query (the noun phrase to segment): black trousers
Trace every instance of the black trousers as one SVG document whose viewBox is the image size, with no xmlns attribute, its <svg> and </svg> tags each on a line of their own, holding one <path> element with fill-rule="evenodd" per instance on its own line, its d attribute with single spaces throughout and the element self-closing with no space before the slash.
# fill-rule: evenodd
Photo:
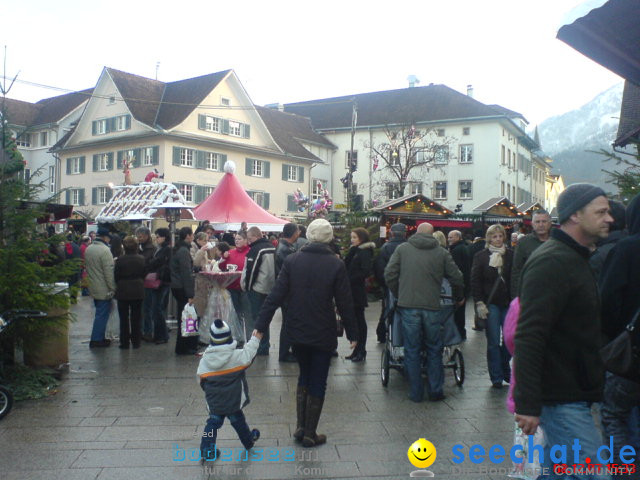
<svg viewBox="0 0 640 480">
<path fill-rule="evenodd" d="M 175 352 L 177 354 L 188 354 L 197 352 L 198 342 L 198 336 L 183 337 L 181 334 L 182 312 L 185 306 L 188 302 L 188 298 L 185 294 L 184 290 L 172 288 L 172 293 L 176 301 L 177 307 L 177 328 Z"/>
<path fill-rule="evenodd" d="M 367 325 L 365 317 L 365 307 L 356 306 L 354 307 L 356 320 L 358 330 L 358 334 L 357 345 L 354 353 L 366 352 L 367 329 Z"/>
<path fill-rule="evenodd" d="M 120 321 L 120 343 L 123 345 L 129 345 L 130 341 L 135 346 L 139 346 L 141 341 L 141 335 L 142 305 L 143 299 L 137 300 L 117 300 L 117 305 Z"/>
</svg>

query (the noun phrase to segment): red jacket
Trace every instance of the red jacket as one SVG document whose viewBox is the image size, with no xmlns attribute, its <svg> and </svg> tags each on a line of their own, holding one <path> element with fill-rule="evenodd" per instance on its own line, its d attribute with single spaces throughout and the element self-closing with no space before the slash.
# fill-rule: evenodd
<svg viewBox="0 0 640 480">
<path fill-rule="evenodd" d="M 246 246 L 241 248 L 237 248 L 233 249 L 228 252 L 228 257 L 224 260 L 219 263 L 220 270 L 226 270 L 226 266 L 229 264 L 233 264 L 237 265 L 237 272 L 240 272 L 244 269 L 246 257 L 250 249 L 250 246 Z M 226 288 L 236 290 L 241 290 L 240 277 L 231 284 Z"/>
</svg>

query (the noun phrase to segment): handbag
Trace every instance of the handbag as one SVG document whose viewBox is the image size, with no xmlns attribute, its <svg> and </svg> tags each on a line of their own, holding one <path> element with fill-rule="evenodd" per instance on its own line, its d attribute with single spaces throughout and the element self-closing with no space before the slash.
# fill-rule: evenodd
<svg viewBox="0 0 640 480">
<path fill-rule="evenodd" d="M 160 287 L 162 283 L 162 282 L 157 272 L 152 272 L 147 274 L 144 280 L 144 288 L 156 289 Z"/>
<path fill-rule="evenodd" d="M 622 377 L 638 382 L 640 381 L 640 349 L 634 340 L 634 333 L 636 321 L 640 315 L 640 307 L 634 315 L 631 321 L 617 337 L 600 349 L 600 354 L 606 369 L 608 371 Z"/>
</svg>

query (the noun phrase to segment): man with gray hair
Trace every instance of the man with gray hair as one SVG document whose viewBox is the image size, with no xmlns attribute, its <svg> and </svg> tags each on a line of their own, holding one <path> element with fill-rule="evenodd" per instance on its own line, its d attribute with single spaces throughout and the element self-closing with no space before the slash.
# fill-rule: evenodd
<svg viewBox="0 0 640 480">
<path fill-rule="evenodd" d="M 522 270 L 528 258 L 532 255 L 535 250 L 550 238 L 550 234 L 552 223 L 549 213 L 545 210 L 539 209 L 532 214 L 532 224 L 533 232 L 525 236 L 518 241 L 514 251 L 514 255 L 511 276 L 511 288 L 510 290 L 512 299 L 519 295 L 518 290 L 520 283 L 520 278 Z"/>
<path fill-rule="evenodd" d="M 560 228 L 552 230 L 550 239 L 536 249 L 526 263 L 522 272 L 520 288 L 520 312 L 515 337 L 515 419 L 525 435 L 534 435 L 539 425 L 543 428 L 547 444 L 544 450 L 544 466 L 552 473 L 553 461 L 549 452 L 557 445 L 569 445 L 579 442 L 580 450 L 572 463 L 587 465 L 586 458 L 596 459 L 593 463 L 600 463 L 596 456 L 602 441 L 592 416 L 591 404 L 602 400 L 604 381 L 604 367 L 598 351 L 602 345 L 600 313 L 601 307 L 597 284 L 589 266 L 589 257 L 597 241 L 608 236 L 610 223 L 614 222 L 609 213 L 609 203 L 604 191 L 596 186 L 582 183 L 570 185 L 559 196 L 557 205 Z M 609 475 L 582 475 L 576 474 L 574 478 L 609 479 Z"/>
<path fill-rule="evenodd" d="M 463 275 L 455 264 L 450 254 L 433 236 L 433 226 L 428 223 L 423 223 L 418 226 L 417 231 L 408 241 L 396 248 L 385 270 L 385 281 L 392 294 L 398 299 L 397 304 L 402 321 L 404 344 L 404 363 L 410 385 L 410 401 L 419 402 L 423 401 L 424 391 L 420 353 L 424 344 L 426 345 L 427 357 L 428 395 L 430 401 L 439 401 L 444 399 L 443 387 L 444 375 L 442 360 L 443 341 L 441 329 L 444 320 L 440 314 L 440 295 L 443 278 L 447 278 L 451 284 L 453 296 L 459 305 L 463 300 Z"/>
<path fill-rule="evenodd" d="M 149 270 L 150 264 L 154 256 L 156 249 L 152 241 L 150 229 L 141 225 L 135 231 L 135 236 L 137 237 L 139 245 L 139 253 L 145 258 L 145 277 Z M 153 342 L 153 319 L 151 314 L 153 289 L 149 288 L 145 288 L 142 309 L 142 339 L 147 342 Z"/>
</svg>

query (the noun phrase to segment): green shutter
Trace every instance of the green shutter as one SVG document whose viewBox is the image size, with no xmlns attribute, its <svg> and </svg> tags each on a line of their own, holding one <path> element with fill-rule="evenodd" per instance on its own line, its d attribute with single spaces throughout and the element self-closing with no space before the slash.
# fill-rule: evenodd
<svg viewBox="0 0 640 480">
<path fill-rule="evenodd" d="M 297 206 L 294 198 L 293 195 L 287 195 L 287 211 L 297 211 Z"/>
<path fill-rule="evenodd" d="M 298 166 L 298 182 L 303 183 L 304 181 L 304 167 L 300 166 L 299 168 Z"/>
<path fill-rule="evenodd" d="M 99 171 L 98 170 L 98 156 L 99 155 L 95 154 L 93 156 L 93 172 Z"/>
<path fill-rule="evenodd" d="M 137 149 L 133 149 L 133 155 L 134 159 L 132 165 L 132 167 L 137 168 L 141 166 L 141 150 L 142 149 L 138 148 Z"/>
<path fill-rule="evenodd" d="M 83 188 L 81 189 L 79 189 L 79 205 L 85 205 L 85 189 Z M 82 158 L 84 158 L 83 156 Z"/>
<path fill-rule="evenodd" d="M 263 168 L 264 178 L 270 178 L 270 162 L 266 161 L 263 161 Z"/>
<path fill-rule="evenodd" d="M 108 170 L 113 170 L 114 166 L 113 156 L 113 152 L 109 152 L 108 155 L 107 166 Z"/>
<path fill-rule="evenodd" d="M 106 133 L 108 133 L 112 132 L 116 130 L 116 117 L 112 117 L 106 120 Z"/>
<path fill-rule="evenodd" d="M 113 195 L 113 189 L 109 187 L 107 187 L 107 193 L 106 198 L 107 202 L 109 202 Z"/>
<path fill-rule="evenodd" d="M 81 174 L 85 173 L 85 156 L 81 156 L 80 159 L 80 172 Z"/>
<path fill-rule="evenodd" d="M 173 149 L 173 159 L 172 163 L 173 165 L 177 165 L 179 166 L 181 164 L 180 159 L 181 148 L 176 146 L 174 146 Z"/>
<path fill-rule="evenodd" d="M 224 171 L 224 166 L 227 161 L 227 155 L 225 154 L 219 154 L 218 159 L 219 159 L 218 168 L 219 171 Z"/>
<path fill-rule="evenodd" d="M 126 115 L 125 122 L 125 129 L 127 129 L 127 130 L 131 128 L 131 115 Z"/>
<path fill-rule="evenodd" d="M 250 125 L 248 124 L 242 124 L 242 134 L 243 138 L 250 138 Z"/>
<path fill-rule="evenodd" d="M 152 165 L 159 165 L 159 146 L 155 146 L 153 147 L 152 148 Z"/>
<path fill-rule="evenodd" d="M 205 152 L 203 151 L 198 150 L 196 151 L 195 152 L 195 167 L 199 169 L 205 169 L 206 165 L 205 160 Z"/>
<path fill-rule="evenodd" d="M 200 185 L 195 185 L 193 188 L 193 199 L 194 203 L 198 204 L 202 202 L 204 199 L 204 187 Z"/>
<path fill-rule="evenodd" d="M 252 166 L 253 160 L 249 158 L 246 158 L 245 161 L 245 173 L 248 177 L 249 176 L 252 174 Z"/>
<path fill-rule="evenodd" d="M 202 114 L 199 114 L 198 117 L 198 128 L 202 130 L 205 130 L 206 128 L 206 116 Z"/>
<path fill-rule="evenodd" d="M 94 135 L 95 137 L 97 130 L 97 121 L 92 121 L 92 135 Z"/>
<path fill-rule="evenodd" d="M 225 134 L 229 134 L 229 121 L 225 119 L 221 119 L 222 125 L 222 131 L 221 133 Z"/>
<path fill-rule="evenodd" d="M 71 165 L 70 158 L 67 158 L 66 161 L 66 174 L 69 175 L 71 174 Z"/>
<path fill-rule="evenodd" d="M 288 179 L 288 166 L 287 164 L 283 164 L 282 167 L 282 180 L 287 181 Z"/>
<path fill-rule="evenodd" d="M 123 161 L 124 151 L 118 151 L 117 154 L 117 169 L 119 170 L 123 168 Z"/>
<path fill-rule="evenodd" d="M 267 210 L 269 209 L 270 201 L 270 193 L 264 193 L 263 196 L 264 200 L 263 204 L 264 203 L 263 207 L 266 211 Z"/>
<path fill-rule="evenodd" d="M 97 187 L 93 187 L 92 190 L 92 205 L 97 205 L 98 201 L 98 191 L 97 193 L 98 188 Z"/>
<path fill-rule="evenodd" d="M 69 205 L 71 200 L 71 194 L 70 190 L 66 190 L 65 193 L 65 204 Z"/>
</svg>

